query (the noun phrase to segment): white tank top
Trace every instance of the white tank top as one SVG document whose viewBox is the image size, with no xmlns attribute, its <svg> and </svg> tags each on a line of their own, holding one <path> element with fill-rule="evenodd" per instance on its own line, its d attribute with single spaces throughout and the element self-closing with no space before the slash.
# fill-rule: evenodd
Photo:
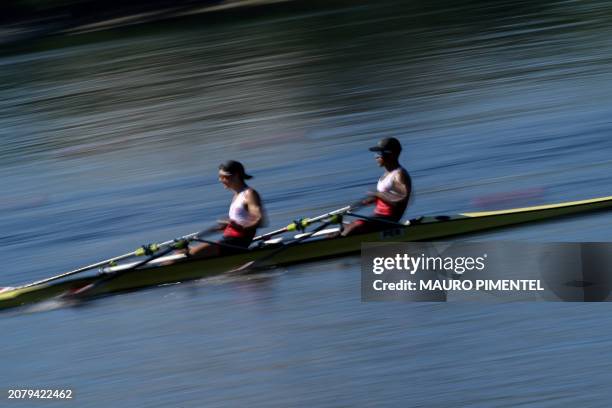
<svg viewBox="0 0 612 408">
<path fill-rule="evenodd" d="M 377 184 L 377 190 L 378 192 L 385 193 L 392 192 L 393 184 L 393 180 L 396 173 L 401 171 L 403 167 L 398 167 L 380 178 Z"/>
<path fill-rule="evenodd" d="M 229 219 L 234 222 L 240 225 L 245 225 L 249 224 L 252 219 L 252 217 L 245 207 L 245 196 L 247 189 L 244 189 L 236 195 L 231 204 L 229 210 Z"/>
</svg>

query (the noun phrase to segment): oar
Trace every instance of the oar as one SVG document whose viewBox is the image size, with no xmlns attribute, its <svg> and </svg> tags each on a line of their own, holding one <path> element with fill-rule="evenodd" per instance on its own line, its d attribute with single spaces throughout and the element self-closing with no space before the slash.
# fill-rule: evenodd
<svg viewBox="0 0 612 408">
<path fill-rule="evenodd" d="M 261 268 L 265 262 L 281 253 L 287 249 L 298 244 L 306 239 L 311 237 L 331 224 L 341 222 L 341 214 L 337 213 L 330 216 L 328 221 L 325 222 L 310 232 L 304 234 L 299 238 L 286 244 L 267 255 L 253 261 L 250 261 L 242 265 L 227 272 L 226 275 L 241 274 L 246 274 L 257 268 Z"/>
<path fill-rule="evenodd" d="M 361 200 L 352 204 L 312 218 L 305 218 L 294 221 L 286 226 L 271 232 L 255 237 L 253 241 L 265 240 L 273 236 L 287 232 L 298 231 L 304 231 L 305 228 L 316 222 L 320 222 L 332 216 L 346 213 L 359 208 L 364 205 Z"/>
<path fill-rule="evenodd" d="M 82 298 L 89 292 L 102 285 L 116 279 L 145 265 L 156 259 L 164 256 L 173 251 L 188 248 L 189 242 L 200 239 L 199 237 L 215 232 L 219 230 L 219 226 L 214 226 L 199 232 L 188 235 L 168 242 L 168 247 L 162 251 L 151 255 L 146 259 L 133 265 L 128 268 L 114 272 L 109 273 L 105 276 L 75 291 L 63 295 L 64 298 L 68 298 L 72 297 L 77 298 Z"/>
<path fill-rule="evenodd" d="M 178 249 L 184 249 L 188 247 L 189 241 L 190 239 L 179 238 L 179 239 L 174 240 L 172 244 L 162 251 L 152 255 L 148 258 L 126 269 L 109 273 L 105 276 L 77 290 L 62 295 L 63 298 L 81 298 L 94 289 L 125 274 L 135 270 L 147 264 L 152 261 Z"/>
<path fill-rule="evenodd" d="M 175 242 L 177 240 L 169 240 L 158 244 L 154 244 L 144 245 L 134 251 L 118 256 L 101 261 L 73 270 L 57 275 L 30 283 L 15 288 L 17 289 L 21 289 L 50 282 L 100 267 L 115 263 L 115 262 L 135 256 L 140 256 L 152 254 L 158 251 L 158 250 Z M 188 234 L 179 239 L 192 239 L 192 238 L 210 234 L 218 230 L 218 226 L 205 229 L 201 231 Z"/>
</svg>

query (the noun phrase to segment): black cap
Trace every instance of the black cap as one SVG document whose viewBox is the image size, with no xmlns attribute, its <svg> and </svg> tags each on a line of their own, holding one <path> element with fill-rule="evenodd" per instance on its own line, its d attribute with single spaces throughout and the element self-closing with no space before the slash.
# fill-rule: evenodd
<svg viewBox="0 0 612 408">
<path fill-rule="evenodd" d="M 380 140 L 376 146 L 368 148 L 370 151 L 386 153 L 395 153 L 399 155 L 402 149 L 400 142 L 395 138 L 392 137 L 388 138 L 384 138 Z"/>
<path fill-rule="evenodd" d="M 229 160 L 219 165 L 219 169 L 222 174 L 227 175 L 231 175 L 238 174 L 243 180 L 252 178 L 252 176 L 245 173 L 244 166 L 240 162 Z"/>
</svg>

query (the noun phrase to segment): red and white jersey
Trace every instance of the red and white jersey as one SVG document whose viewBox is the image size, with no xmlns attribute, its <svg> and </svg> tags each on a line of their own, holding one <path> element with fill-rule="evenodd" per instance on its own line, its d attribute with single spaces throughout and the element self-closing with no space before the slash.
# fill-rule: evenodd
<svg viewBox="0 0 612 408">
<path fill-rule="evenodd" d="M 248 225 L 253 221 L 253 217 L 245 207 L 246 196 L 247 189 L 244 189 L 235 196 L 230 206 L 228 215 L 231 222 L 239 226 Z M 247 238 L 248 235 L 252 235 L 252 231 L 247 232 L 242 229 L 234 227 L 232 224 L 228 224 L 224 231 L 223 235 L 227 237 L 243 238 Z"/>
<path fill-rule="evenodd" d="M 407 199 L 405 202 L 394 205 L 390 205 L 381 199 L 376 197 L 376 205 L 374 211 L 374 215 L 392 219 L 396 221 L 400 220 L 405 210 L 407 203 Z M 377 191 L 383 193 L 395 193 L 399 195 L 400 193 L 393 190 L 394 186 L 393 180 L 399 172 L 405 171 L 401 166 L 383 175 L 379 180 L 377 184 Z"/>
</svg>

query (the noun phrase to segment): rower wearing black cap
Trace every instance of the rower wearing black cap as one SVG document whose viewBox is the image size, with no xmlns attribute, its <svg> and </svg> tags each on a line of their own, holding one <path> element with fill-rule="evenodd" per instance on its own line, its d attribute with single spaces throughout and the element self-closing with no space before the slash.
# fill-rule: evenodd
<svg viewBox="0 0 612 408">
<path fill-rule="evenodd" d="M 390 228 L 389 222 L 400 222 L 408 203 L 412 188 L 411 178 L 408 173 L 399 163 L 399 158 L 402 148 L 400 143 L 395 137 L 381 139 L 377 145 L 368 149 L 376 153 L 376 160 L 379 166 L 385 168 L 385 172 L 378 181 L 377 191 L 368 193 L 369 197 L 365 200 L 363 204 L 375 204 L 374 215 L 367 220 L 356 220 L 344 228 L 343 235 L 350 235 L 386 229 Z M 383 222 L 376 222 L 377 219 Z"/>
<path fill-rule="evenodd" d="M 265 212 L 259 194 L 252 188 L 247 185 L 245 181 L 253 177 L 245 173 L 244 166 L 239 162 L 230 160 L 220 165 L 218 174 L 219 180 L 225 188 L 233 191 L 234 195 L 229 210 L 228 219 L 220 221 L 219 230 L 223 230 L 223 238 L 215 245 L 206 243 L 190 248 L 189 255 L 196 255 L 200 257 L 205 257 L 238 252 L 242 249 L 246 250 L 254 238 L 257 228 L 265 224 Z"/>
</svg>

